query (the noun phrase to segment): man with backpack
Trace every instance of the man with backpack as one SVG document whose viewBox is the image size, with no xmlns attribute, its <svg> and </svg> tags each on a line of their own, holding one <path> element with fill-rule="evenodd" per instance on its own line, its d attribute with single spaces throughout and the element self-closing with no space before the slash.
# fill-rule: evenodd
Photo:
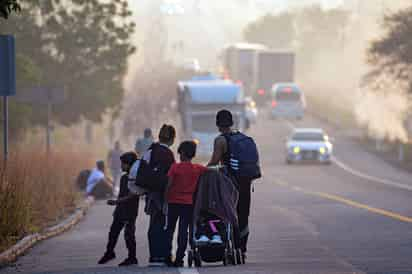
<svg viewBox="0 0 412 274">
<path fill-rule="evenodd" d="M 212 157 L 208 164 L 209 166 L 221 164 L 227 167 L 228 172 L 232 175 L 238 188 L 239 194 L 239 199 L 237 209 L 239 224 L 238 240 L 239 247 L 242 252 L 243 262 L 246 259 L 247 245 L 249 234 L 249 220 L 251 200 L 251 189 L 252 181 L 261 177 L 259 162 L 259 156 L 256 145 L 252 138 L 232 129 L 233 124 L 233 117 L 230 111 L 226 110 L 222 110 L 217 113 L 216 120 L 216 124 L 221 134 L 215 139 Z"/>
</svg>

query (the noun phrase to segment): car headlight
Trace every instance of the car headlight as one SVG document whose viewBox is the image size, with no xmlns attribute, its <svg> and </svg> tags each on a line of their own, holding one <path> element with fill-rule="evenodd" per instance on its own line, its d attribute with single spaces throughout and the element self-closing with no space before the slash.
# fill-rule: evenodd
<svg viewBox="0 0 412 274">
<path fill-rule="evenodd" d="M 326 154 L 327 151 L 325 147 L 323 147 L 319 148 L 320 155 L 321 154 L 323 155 Z"/>
<path fill-rule="evenodd" d="M 299 154 L 301 150 L 300 147 L 294 147 L 293 150 L 294 155 L 295 154 Z"/>
</svg>

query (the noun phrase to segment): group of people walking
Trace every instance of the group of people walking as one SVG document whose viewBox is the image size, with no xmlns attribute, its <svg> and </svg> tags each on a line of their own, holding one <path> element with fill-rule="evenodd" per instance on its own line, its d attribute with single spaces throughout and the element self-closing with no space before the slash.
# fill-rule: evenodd
<svg viewBox="0 0 412 274">
<path fill-rule="evenodd" d="M 175 157 L 170 147 L 174 144 L 176 136 L 175 128 L 170 125 L 163 125 L 158 136 L 158 142 L 154 142 L 149 131 L 145 131 L 145 139 L 136 143 L 135 151 L 126 152 L 116 156 L 120 158 L 122 175 L 120 179 L 120 185 L 118 198 L 114 200 L 108 200 L 107 204 L 115 206 L 112 224 L 110 228 L 109 237 L 105 253 L 98 263 L 102 265 L 115 258 L 115 247 L 120 233 L 124 228 L 124 236 L 129 256 L 118 266 L 137 265 L 135 231 L 139 205 L 139 198 L 143 191 L 130 180 L 129 175 L 133 165 L 138 162 L 145 161 L 152 167 L 156 167 L 156 171 L 165 176 L 167 180 L 165 187 L 162 191 L 146 191 L 145 211 L 150 217 L 148 232 L 148 240 L 150 257 L 149 265 L 182 267 L 188 243 L 188 236 L 193 220 L 193 198 L 199 178 L 209 168 L 192 162 L 196 155 L 196 143 L 192 141 L 184 141 L 178 146 L 179 162 L 175 162 Z M 238 176 L 231 174 L 239 194 L 237 206 L 238 223 L 237 228 L 237 244 L 242 253 L 243 259 L 246 258 L 247 247 L 249 232 L 249 219 L 251 200 L 251 190 L 252 178 Z M 221 134 L 215 139 L 212 157 L 206 166 L 213 166 L 220 165 L 228 167 L 233 163 L 230 153 L 230 136 L 237 133 L 232 129 L 233 123 L 232 114 L 226 110 L 222 110 L 217 113 L 216 124 Z M 219 244 L 222 240 L 219 235 L 213 235 L 213 238 L 203 234 L 198 236 L 197 241 L 206 241 Z M 179 226 L 176 255 L 172 256 L 172 243 L 178 221 Z"/>
</svg>

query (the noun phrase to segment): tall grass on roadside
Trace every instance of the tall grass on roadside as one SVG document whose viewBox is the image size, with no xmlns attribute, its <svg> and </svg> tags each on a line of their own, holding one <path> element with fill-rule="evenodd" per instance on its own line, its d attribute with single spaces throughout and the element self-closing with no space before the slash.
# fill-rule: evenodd
<svg viewBox="0 0 412 274">
<path fill-rule="evenodd" d="M 54 152 L 48 155 L 34 151 L 26 151 L 17 152 L 10 155 L 7 165 L 0 161 L 0 251 L 13 243 L 28 233 L 40 231 L 45 227 L 56 222 L 69 213 L 75 208 L 76 202 L 79 197 L 75 184 L 75 178 L 81 170 L 90 167 L 92 163 L 91 158 L 86 155 L 72 152 Z"/>
</svg>

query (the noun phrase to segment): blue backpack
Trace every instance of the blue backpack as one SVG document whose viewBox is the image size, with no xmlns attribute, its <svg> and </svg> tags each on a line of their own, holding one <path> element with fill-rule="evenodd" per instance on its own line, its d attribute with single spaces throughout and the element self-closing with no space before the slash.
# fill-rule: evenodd
<svg viewBox="0 0 412 274">
<path fill-rule="evenodd" d="M 232 133 L 223 135 L 226 140 L 228 145 L 229 165 L 229 170 L 235 177 L 239 177 L 246 178 L 252 180 L 257 179 L 262 177 L 261 172 L 259 160 L 259 155 L 257 147 L 255 141 L 250 137 L 242 133 L 238 132 L 234 132 Z"/>
</svg>

